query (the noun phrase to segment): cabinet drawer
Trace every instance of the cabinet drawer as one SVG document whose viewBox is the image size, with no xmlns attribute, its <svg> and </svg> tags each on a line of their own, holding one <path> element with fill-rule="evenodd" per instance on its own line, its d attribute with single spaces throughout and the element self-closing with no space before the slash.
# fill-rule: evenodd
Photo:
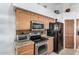
<svg viewBox="0 0 79 59">
<path fill-rule="evenodd" d="M 34 45 L 32 44 L 28 45 L 26 45 L 22 47 L 18 48 L 17 47 L 17 52 L 18 54 L 24 52 L 24 51 L 28 51 L 29 49 L 33 49 L 34 47 Z"/>
<path fill-rule="evenodd" d="M 20 55 L 34 55 L 34 49 L 30 49 L 27 51 L 25 51 L 21 53 L 18 54 Z"/>
</svg>

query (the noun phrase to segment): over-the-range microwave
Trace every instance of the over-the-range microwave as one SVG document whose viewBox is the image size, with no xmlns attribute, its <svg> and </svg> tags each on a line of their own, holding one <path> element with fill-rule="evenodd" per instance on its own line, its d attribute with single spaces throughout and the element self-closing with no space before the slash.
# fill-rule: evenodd
<svg viewBox="0 0 79 59">
<path fill-rule="evenodd" d="M 44 24 L 42 22 L 38 21 L 31 21 L 31 29 L 34 30 L 44 30 Z"/>
</svg>

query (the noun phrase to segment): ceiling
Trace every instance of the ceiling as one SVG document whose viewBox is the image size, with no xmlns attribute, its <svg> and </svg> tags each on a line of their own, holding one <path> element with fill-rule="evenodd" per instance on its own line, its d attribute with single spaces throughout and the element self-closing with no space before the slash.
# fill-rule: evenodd
<svg viewBox="0 0 79 59">
<path fill-rule="evenodd" d="M 70 8 L 71 10 L 71 12 L 79 12 L 79 3 L 39 3 L 39 5 L 44 6 L 42 7 L 47 6 L 47 9 L 52 11 L 57 10 L 58 10 L 62 13 L 65 12 L 65 9 Z"/>
</svg>

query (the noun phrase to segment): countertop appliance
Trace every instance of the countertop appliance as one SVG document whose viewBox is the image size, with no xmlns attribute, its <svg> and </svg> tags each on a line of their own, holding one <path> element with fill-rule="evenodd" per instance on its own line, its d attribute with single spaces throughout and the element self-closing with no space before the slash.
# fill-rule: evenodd
<svg viewBox="0 0 79 59">
<path fill-rule="evenodd" d="M 16 35 L 16 41 L 26 41 L 30 39 L 30 38 L 29 34 L 22 34 L 20 35 Z"/>
<path fill-rule="evenodd" d="M 44 30 L 44 24 L 42 22 L 32 21 L 31 22 L 31 30 Z"/>
<path fill-rule="evenodd" d="M 48 45 L 47 39 L 48 41 L 48 39 L 43 37 L 42 38 L 40 34 L 31 34 L 31 35 L 30 39 L 35 42 L 35 55 L 42 55 L 47 54 L 47 50 L 48 48 L 47 49 Z"/>
<path fill-rule="evenodd" d="M 54 52 L 59 53 L 60 50 L 63 49 L 63 23 L 57 22 L 55 23 L 49 23 L 49 29 L 47 31 L 47 35 L 50 36 L 54 37 Z"/>
</svg>

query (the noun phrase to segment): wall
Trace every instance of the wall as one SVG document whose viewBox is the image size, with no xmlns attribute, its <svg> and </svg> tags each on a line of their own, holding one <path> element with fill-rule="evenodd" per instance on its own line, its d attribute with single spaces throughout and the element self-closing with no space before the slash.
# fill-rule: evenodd
<svg viewBox="0 0 79 59">
<path fill-rule="evenodd" d="M 15 54 L 14 47 L 15 31 L 15 15 L 13 9 L 13 5 L 8 3 L 0 3 L 0 52 L 1 56 L 3 54 Z"/>
</svg>

